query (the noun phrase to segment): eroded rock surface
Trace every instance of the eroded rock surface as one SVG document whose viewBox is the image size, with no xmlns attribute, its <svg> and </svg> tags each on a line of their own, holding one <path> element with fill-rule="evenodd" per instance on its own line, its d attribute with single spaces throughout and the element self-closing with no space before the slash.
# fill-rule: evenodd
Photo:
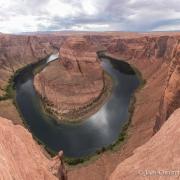
<svg viewBox="0 0 180 180">
<path fill-rule="evenodd" d="M 170 117 L 167 121 L 157 133 L 145 144 L 135 150 L 133 155 L 118 165 L 114 172 L 112 174 L 109 179 L 112 180 L 143 180 L 150 179 L 154 180 L 165 179 L 178 179 L 179 175 L 179 171 L 180 161 L 179 157 L 180 155 L 180 143 L 178 139 L 180 138 L 179 127 L 180 129 L 180 109 L 177 109 Z"/>
<path fill-rule="evenodd" d="M 95 161 L 89 164 L 73 169 L 68 172 L 68 179 L 89 180 L 95 179 L 98 180 L 107 180 L 118 164 L 122 170 L 122 164 L 127 165 L 125 171 L 132 166 L 128 162 L 133 162 L 136 166 L 139 161 L 138 168 L 145 164 L 146 168 L 145 157 L 140 157 L 140 154 L 147 154 L 153 161 L 153 157 L 148 154 L 149 150 L 153 153 L 161 153 L 158 149 L 160 146 L 155 140 L 158 140 L 161 146 L 167 149 L 169 153 L 175 156 L 171 157 L 162 150 L 164 157 L 171 158 L 177 157 L 170 165 L 179 167 L 178 161 L 178 146 L 176 146 L 175 138 L 179 139 L 178 128 L 179 109 L 173 116 L 173 120 L 165 122 L 174 110 L 180 106 L 179 97 L 179 49 L 180 33 L 133 34 L 109 33 L 98 33 L 89 35 L 83 34 L 83 39 L 78 36 L 76 36 L 82 44 L 87 40 L 89 45 L 94 43 L 98 45 L 97 49 L 107 49 L 107 54 L 124 60 L 136 67 L 142 72 L 143 77 L 146 81 L 145 85 L 141 90 L 136 93 L 136 100 L 134 112 L 128 132 L 128 138 L 125 144 L 114 153 L 107 152 Z M 74 107 L 78 107 L 81 104 L 85 103 L 91 99 L 87 92 L 92 91 L 92 96 L 97 95 L 101 88 L 102 76 L 98 74 L 99 79 L 93 76 L 95 71 L 101 72 L 102 71 L 99 67 L 98 61 L 96 62 L 94 58 L 88 58 L 94 54 L 91 51 L 84 55 L 81 50 L 86 46 L 79 46 L 75 43 L 66 41 L 69 43 L 64 43 L 60 52 L 62 55 L 62 60 L 56 62 L 52 62 L 42 73 L 41 83 L 45 79 L 49 88 L 46 92 L 42 90 L 42 94 L 48 96 L 51 92 L 55 94 L 60 92 L 61 96 L 50 95 L 53 101 L 61 97 L 61 105 L 64 103 L 64 108 L 73 106 L 69 100 L 69 104 L 64 102 L 71 98 L 67 97 L 68 92 L 74 99 L 74 101 L 78 99 L 78 103 Z M 0 82 L 1 86 L 0 90 L 0 94 L 4 94 L 4 90 L 9 78 L 15 70 L 33 61 L 33 62 L 51 52 L 52 45 L 58 48 L 64 40 L 58 45 L 59 41 L 54 37 L 44 36 L 32 37 L 0 35 L 0 61 L 1 65 L 0 70 Z M 1 151 L 2 154 L 2 162 L 9 163 L 14 162 L 5 173 L 10 174 L 9 171 L 13 173 L 17 170 L 17 175 L 19 177 L 19 170 L 15 169 L 15 171 L 10 170 L 17 166 L 18 159 L 13 160 L 12 154 L 19 149 L 15 148 L 7 155 L 5 151 Z M 50 177 L 55 177 L 46 169 L 48 160 L 42 156 L 42 174 L 44 173 Z M 134 149 L 149 141 L 148 147 L 153 149 L 148 150 L 144 148 L 145 145 L 133 155 Z M 123 177 L 124 173 L 117 169 L 111 177 L 114 178 Z M 95 93 L 96 83 L 93 88 L 84 80 L 88 80 L 88 82 L 97 82 L 99 88 Z M 77 88 L 82 90 L 82 99 L 73 97 L 74 91 L 78 98 Z M 163 128 L 155 135 L 155 139 L 150 140 L 154 133 L 153 128 L 155 132 L 162 127 Z M 154 168 L 159 165 L 155 160 L 154 163 L 150 164 L 150 167 Z M 167 141 L 165 131 L 166 129 L 171 139 Z M 123 161 L 132 155 L 132 160 Z M 2 125 L 0 128 L 7 129 L 7 126 Z M 19 148 L 19 142 L 13 140 Z M 30 152 L 28 157 L 34 157 Z M 168 166 L 158 166 L 164 168 L 168 168 Z M 129 177 L 133 177 L 134 170 Z M 57 83 L 61 89 L 56 88 Z M 3 157 L 7 157 L 7 161 L 3 159 Z M 160 136 L 161 130 L 164 134 Z M 8 144 L 8 134 L 6 134 Z M 0 143 L 4 142 L 4 137 Z M 168 145 L 173 148 L 168 149 Z M 51 76 L 45 76 L 46 73 Z M 159 161 L 164 164 L 165 161 Z M 28 152 L 32 150 L 28 149 Z"/>
<path fill-rule="evenodd" d="M 61 158 L 57 158 L 53 160 L 46 157 L 42 152 L 39 145 L 35 142 L 30 133 L 23 127 L 19 125 L 13 125 L 11 121 L 0 117 L 0 179 L 5 180 L 48 180 L 64 180 L 67 178 L 61 178 L 63 177 L 62 173 L 67 173 L 64 169 L 64 165 L 62 163 Z M 59 175 L 58 171 L 61 172 Z M 56 166 L 53 165 L 56 164 Z M 66 177 L 66 175 L 63 176 Z"/>
<path fill-rule="evenodd" d="M 162 97 L 161 102 L 159 109 L 159 114 L 158 112 L 156 123 L 154 128 L 155 132 L 160 129 L 163 124 L 173 112 L 173 111 L 179 107 L 180 107 L 180 41 L 178 41 L 174 49 L 174 53 L 172 55 L 172 60 L 171 60 L 168 72 L 168 76 L 166 86 L 165 91 Z"/>
<path fill-rule="evenodd" d="M 128 139 L 116 153 L 105 153 L 97 160 L 92 164 L 79 168 L 73 170 L 69 172 L 69 178 L 73 180 L 73 177 L 79 177 L 79 180 L 83 180 L 84 177 L 87 180 L 96 179 L 101 180 L 108 179 L 110 175 L 117 165 L 133 154 L 134 149 L 144 144 L 153 136 L 154 132 L 155 122 L 162 125 L 157 118 L 157 112 L 162 117 L 166 114 L 168 109 L 171 109 L 171 113 L 169 115 L 178 107 L 180 107 L 179 100 L 177 97 L 179 86 L 179 79 L 176 68 L 171 68 L 175 61 L 173 59 L 174 53 L 178 54 L 177 47 L 180 38 L 180 34 L 161 33 L 155 34 L 144 34 L 131 37 L 126 36 L 126 37 L 115 35 L 110 37 L 106 36 L 96 37 L 95 40 L 108 50 L 106 54 L 126 61 L 139 69 L 146 82 L 145 86 L 141 90 L 136 93 L 136 100 L 134 113 L 131 122 L 131 124 L 128 130 Z M 169 101 L 168 98 L 164 97 L 165 91 L 167 91 L 167 85 L 169 81 L 170 73 L 176 75 L 172 79 L 172 88 L 170 88 L 171 93 L 170 94 L 173 98 Z M 161 109 L 164 101 L 168 101 L 168 108 Z M 166 120 L 168 116 L 162 121 L 163 122 Z M 93 37 L 89 38 L 93 40 Z M 90 174 L 89 172 L 94 172 Z"/>
<path fill-rule="evenodd" d="M 47 99 L 51 110 L 54 109 L 55 113 L 61 116 L 67 114 L 72 114 L 77 111 L 87 107 L 94 102 L 100 97 L 103 91 L 104 87 L 104 74 L 100 66 L 100 62 L 97 56 L 96 52 L 96 48 L 94 44 L 88 41 L 82 37 L 74 37 L 67 39 L 60 49 L 60 60 L 52 63 L 35 77 L 35 87 L 42 97 Z"/>
<path fill-rule="evenodd" d="M 30 36 L 10 35 L 0 34 L 0 87 L 0 96 L 2 96 L 6 94 L 6 88 L 8 84 L 8 82 L 11 76 L 14 75 L 15 71 L 25 66 L 25 65 L 33 63 L 43 58 L 52 53 L 57 45 L 57 43 L 59 47 L 63 40 L 63 38 L 62 37 L 58 37 L 54 38 L 54 36 L 41 37 L 35 36 Z"/>
</svg>

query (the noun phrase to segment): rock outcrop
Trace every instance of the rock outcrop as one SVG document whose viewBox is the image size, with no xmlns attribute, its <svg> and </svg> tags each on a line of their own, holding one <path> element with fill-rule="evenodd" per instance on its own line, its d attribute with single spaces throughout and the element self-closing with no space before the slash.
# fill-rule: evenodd
<svg viewBox="0 0 180 180">
<path fill-rule="evenodd" d="M 10 179 L 17 180 L 55 180 L 57 179 L 62 180 L 66 180 L 66 171 L 65 171 L 62 159 L 57 157 L 57 158 L 53 160 L 46 157 L 40 148 L 40 147 L 34 140 L 29 132 L 23 127 L 19 125 L 13 125 L 11 121 L 0 117 L 0 179 L 5 180 L 12 180 Z M 53 165 L 56 164 L 56 166 Z"/>
<path fill-rule="evenodd" d="M 82 117 L 83 117 L 82 113 L 84 109 L 91 105 L 101 96 L 105 86 L 105 76 L 101 67 L 100 62 L 98 58 L 96 53 L 96 49 L 97 49 L 93 43 L 88 41 L 82 37 L 74 37 L 72 38 L 68 38 L 60 48 L 60 60 L 52 63 L 35 77 L 35 86 L 40 95 L 44 98 L 47 99 L 51 112 L 55 113 L 58 117 L 62 117 L 66 119 L 76 117 L 77 113 Z"/>
<path fill-rule="evenodd" d="M 180 107 L 180 40 L 178 40 L 176 45 L 174 49 L 174 52 L 171 58 L 172 58 L 169 69 L 168 74 L 167 82 L 165 91 L 162 97 L 159 109 L 159 114 L 158 112 L 156 123 L 154 129 L 155 132 L 159 130 L 163 124 L 173 112 L 173 111 L 179 107 Z"/>
<path fill-rule="evenodd" d="M 112 180 L 141 180 L 150 179 L 154 180 L 167 179 L 178 179 L 180 174 L 179 168 L 180 164 L 180 158 L 179 160 L 180 152 L 180 145 L 179 141 L 180 135 L 179 131 L 180 125 L 180 109 L 177 109 L 169 118 L 162 127 L 159 132 L 158 132 L 145 144 L 135 150 L 133 155 L 118 165 L 114 172 L 112 174 L 109 179 Z"/>
<path fill-rule="evenodd" d="M 74 177 L 80 180 L 86 179 L 87 180 L 96 179 L 101 180 L 108 179 L 111 173 L 116 167 L 120 163 L 133 154 L 133 150 L 150 140 L 154 133 L 155 122 L 160 124 L 157 118 L 157 112 L 162 118 L 166 111 L 166 107 L 163 111 L 161 108 L 164 101 L 168 101 L 164 97 L 164 92 L 167 91 L 167 85 L 169 81 L 169 76 L 173 71 L 175 76 L 173 77 L 172 81 L 174 84 L 170 91 L 173 91 L 174 94 L 171 103 L 168 107 L 168 109 L 171 109 L 171 113 L 178 107 L 180 107 L 179 98 L 174 98 L 177 97 L 179 86 L 178 81 L 177 71 L 174 71 L 174 68 L 171 68 L 173 64 L 177 64 L 173 59 L 173 55 L 176 51 L 176 57 L 178 54 L 177 47 L 180 37 L 179 33 L 172 34 L 168 33 L 152 34 L 144 34 L 131 37 L 126 36 L 126 37 L 115 35 L 110 37 L 106 36 L 99 36 L 101 37 L 96 36 L 95 40 L 102 46 L 107 49 L 106 55 L 117 58 L 122 59 L 126 61 L 138 69 L 139 69 L 142 75 L 146 82 L 145 86 L 141 90 L 136 93 L 136 100 L 134 112 L 131 120 L 131 124 L 128 130 L 128 138 L 125 144 L 115 153 L 105 153 L 96 161 L 92 164 L 79 168 L 69 172 L 69 178 L 73 180 Z M 94 37 L 90 37 L 92 38 L 86 37 L 94 41 Z M 91 175 L 87 172 L 93 172 Z M 160 127 L 164 123 L 161 123 Z M 172 69 L 170 74 L 170 69 Z"/>
</svg>

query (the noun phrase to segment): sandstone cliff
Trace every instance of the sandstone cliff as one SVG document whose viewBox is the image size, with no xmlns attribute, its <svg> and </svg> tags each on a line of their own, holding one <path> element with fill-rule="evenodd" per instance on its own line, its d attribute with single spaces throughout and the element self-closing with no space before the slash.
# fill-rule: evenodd
<svg viewBox="0 0 180 180">
<path fill-rule="evenodd" d="M 161 102 L 159 109 L 159 114 L 158 112 L 156 123 L 154 128 L 155 132 L 160 129 L 162 125 L 168 118 L 173 112 L 173 111 L 179 107 L 180 107 L 180 39 L 179 42 L 178 40 L 174 49 L 174 52 L 171 58 L 170 66 L 169 68 L 167 81 L 165 91 L 162 97 Z"/>
<path fill-rule="evenodd" d="M 165 77 L 163 84 L 165 91 L 161 94 L 161 98 L 159 108 L 157 112 L 156 123 L 154 129 L 155 132 L 160 129 L 161 126 L 174 110 L 180 107 L 180 77 L 180 47 L 179 43 L 180 41 L 180 37 L 177 33 L 175 36 L 166 35 L 162 36 L 150 34 L 149 36 L 139 37 L 131 39 L 128 38 L 115 40 L 115 42 L 108 46 L 108 52 L 112 54 L 118 55 L 125 59 L 129 62 L 137 67 L 142 71 L 148 71 L 146 67 L 147 65 L 149 69 L 153 68 L 153 64 L 156 64 L 155 70 L 158 72 L 160 70 L 157 61 L 159 61 L 161 67 L 164 66 L 164 71 L 167 75 Z M 152 71 L 151 73 L 146 74 L 148 75 L 143 77 L 146 79 L 153 75 Z"/>
<path fill-rule="evenodd" d="M 78 36 L 75 38 L 80 40 L 75 44 L 73 38 L 70 42 L 64 43 L 60 51 L 62 57 L 61 61 L 53 62 L 42 72 L 42 76 L 39 76 L 41 83 L 46 82 L 48 88 L 45 90 L 38 84 L 40 90 L 42 94 L 47 96 L 54 102 L 59 101 L 65 105 L 60 107 L 78 107 L 90 100 L 92 96 L 98 95 L 103 86 L 102 83 L 102 71 L 98 63 L 94 56 L 94 46 L 90 49 L 92 43 L 98 44 L 98 49 L 107 49 L 107 54 L 124 60 L 136 67 L 142 72 L 142 76 L 146 80 L 146 84 L 141 90 L 136 93 L 136 100 L 134 112 L 128 132 L 128 138 L 125 144 L 114 153 L 106 152 L 97 160 L 82 167 L 75 168 L 68 172 L 69 179 L 88 180 L 94 179 L 99 180 L 108 179 L 110 175 L 114 170 L 119 163 L 122 170 L 121 163 L 127 166 L 127 171 L 129 167 L 129 161 L 138 165 L 134 161 L 136 158 L 140 165 L 145 165 L 145 157 L 140 157 L 139 154 L 145 154 L 150 151 L 159 153 L 158 148 L 160 147 L 155 140 L 157 140 L 161 143 L 162 147 L 167 148 L 172 155 L 172 151 L 165 146 L 165 138 L 161 135 L 161 129 L 157 135 L 157 139 L 151 141 L 150 138 L 154 135 L 153 128 L 156 132 L 162 126 L 162 135 L 167 130 L 168 134 L 172 138 L 166 142 L 173 149 L 177 149 L 174 137 L 178 138 L 178 133 L 174 125 L 179 126 L 176 116 L 180 116 L 176 112 L 173 120 L 167 121 L 164 128 L 163 124 L 174 110 L 180 106 L 179 83 L 179 47 L 180 33 L 148 34 L 139 34 L 123 35 L 119 33 L 108 33 L 98 34 L 98 33 L 90 36 L 85 34 L 83 39 Z M 0 94 L 4 94 L 4 90 L 9 78 L 15 70 L 44 56 L 52 51 L 52 46 L 59 47 L 66 38 L 42 36 L 20 36 L 0 35 L 0 61 L 1 65 L 0 70 L 0 81 L 1 83 Z M 134 150 L 148 141 L 153 149 L 146 150 L 146 144 L 142 153 L 138 153 L 133 156 L 132 155 Z M 112 178 L 118 177 L 122 177 L 123 173 L 118 168 L 112 176 Z M 10 163 L 12 159 L 10 154 L 7 156 L 3 150 L 2 155 L 8 158 L 7 162 Z M 91 50 L 84 55 L 83 49 L 87 47 Z M 73 105 L 71 101 L 71 98 L 79 102 Z M 133 160 L 123 161 L 131 155 Z M 157 162 L 149 166 L 156 169 Z M 42 163 L 46 173 L 47 166 Z M 180 166 L 175 162 L 172 166 Z M 47 160 L 43 158 L 43 162 L 50 162 Z M 143 159 L 142 164 L 138 157 Z M 87 41 L 87 46 L 82 43 Z M 81 96 L 78 95 L 81 88 Z M 5 115 L 9 111 L 2 113 Z M 135 175 L 133 170 L 131 175 Z M 59 102 L 55 103 L 58 107 Z M 55 94 L 50 96 L 51 92 Z M 58 89 L 57 86 L 63 88 Z M 95 58 L 88 58 L 92 56 Z M 177 155 L 175 150 L 175 157 Z M 173 129 L 175 134 L 173 135 Z"/>
<path fill-rule="evenodd" d="M 31 35 L 27 36 L 23 35 L 10 35 L 0 34 L 0 106 L 1 111 L 0 112 L 0 116 L 10 119 L 15 123 L 18 124 L 22 124 L 22 121 L 15 109 L 14 105 L 12 104 L 12 100 L 9 100 L 10 96 L 11 90 L 8 85 L 10 79 L 12 75 L 13 76 L 16 71 L 17 70 L 27 65 L 35 62 L 45 57 L 53 52 L 61 45 L 64 40 L 64 37 L 57 36 L 53 35 L 41 36 L 35 36 Z M 2 100 L 7 100 L 5 101 L 1 101 Z"/>
<path fill-rule="evenodd" d="M 53 36 L 44 38 L 43 37 L 33 36 L 8 35 L 1 34 L 0 37 L 0 77 L 1 75 L 0 82 L 0 96 L 3 96 L 5 93 L 9 78 L 14 74 L 16 70 L 23 67 L 28 64 L 33 63 L 43 58 L 52 53 L 57 45 L 57 43 L 59 47 L 63 39 L 62 37 L 58 37 L 54 38 Z"/>
<path fill-rule="evenodd" d="M 143 180 L 150 179 L 154 180 L 165 179 L 178 179 L 180 173 L 179 169 L 180 163 L 179 155 L 180 157 L 180 145 L 179 141 L 180 135 L 179 131 L 180 125 L 180 109 L 177 109 L 170 117 L 165 123 L 162 127 L 159 132 L 158 132 L 145 144 L 135 150 L 133 155 L 118 165 L 114 172 L 112 174 L 109 179 L 112 180 Z"/>
<path fill-rule="evenodd" d="M 58 179 L 60 180 L 64 180 L 62 174 L 65 173 L 64 167 L 62 163 L 59 158 L 53 160 L 46 157 L 40 148 L 40 147 L 34 140 L 31 135 L 26 129 L 21 126 L 17 125 L 13 125 L 11 121 L 0 117 L 0 179 L 3 180 L 54 180 Z M 58 171 L 62 173 L 60 174 L 58 174 Z M 56 177 L 55 175 L 60 175 Z"/>
<path fill-rule="evenodd" d="M 156 121 L 160 124 L 157 118 L 157 113 L 163 117 L 166 113 L 167 109 L 162 110 L 162 102 L 168 100 L 165 100 L 164 96 L 169 79 L 171 73 L 174 72 L 174 78 L 172 75 L 172 83 L 170 90 L 174 93 L 170 93 L 172 100 L 168 102 L 168 109 L 172 112 L 178 107 L 180 107 L 179 100 L 177 97 L 179 86 L 179 77 L 176 68 L 170 68 L 178 64 L 173 59 L 174 52 L 178 55 L 177 47 L 180 37 L 179 33 L 172 34 L 170 33 L 162 33 L 158 34 L 144 34 L 131 37 L 126 36 L 126 37 L 116 35 L 110 36 L 91 37 L 87 36 L 87 39 L 98 42 L 102 46 L 108 50 L 106 54 L 126 61 L 135 67 L 139 69 L 146 82 L 145 86 L 141 90 L 136 93 L 136 98 L 135 109 L 132 117 L 131 124 L 128 130 L 128 138 L 125 144 L 121 145 L 122 147 L 115 153 L 105 153 L 96 161 L 92 164 L 73 170 L 69 172 L 69 178 L 73 180 L 74 177 L 77 177 L 81 180 L 85 179 L 88 180 L 95 179 L 102 180 L 107 179 L 116 166 L 131 155 L 136 148 L 144 144 L 152 137 L 154 133 L 153 129 Z M 87 172 L 94 172 L 90 174 Z"/>
<path fill-rule="evenodd" d="M 155 78 L 154 74 L 159 71 L 163 68 L 163 74 L 167 74 L 164 77 L 164 82 L 158 82 L 163 85 L 164 89 L 161 95 L 160 93 L 161 98 L 159 108 L 157 111 L 156 123 L 154 129 L 155 133 L 162 125 L 172 112 L 180 106 L 180 74 L 179 70 L 180 68 L 180 35 L 177 33 L 173 36 L 168 33 L 163 35 L 161 34 L 155 34 L 146 34 L 146 36 L 140 36 L 133 38 L 123 37 L 120 38 L 116 36 L 111 40 L 109 44 L 107 44 L 103 41 L 104 45 L 107 49 L 107 52 L 112 56 L 119 57 L 125 60 L 136 67 L 142 72 L 143 76 L 147 81 L 147 84 L 152 83 L 155 79 L 157 82 L 159 77 Z M 154 80 L 152 79 L 154 75 Z M 152 101 L 152 98 L 149 100 Z M 156 87 L 153 88 L 156 89 Z M 155 92 L 152 93 L 155 94 Z"/>
</svg>

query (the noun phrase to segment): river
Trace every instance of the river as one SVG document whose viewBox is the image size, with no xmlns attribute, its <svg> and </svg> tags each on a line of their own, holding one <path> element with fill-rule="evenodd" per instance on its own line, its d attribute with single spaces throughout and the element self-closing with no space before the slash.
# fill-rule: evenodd
<svg viewBox="0 0 180 180">
<path fill-rule="evenodd" d="M 26 124 L 31 132 L 35 136 L 44 144 L 50 149 L 56 152 L 63 150 L 65 155 L 69 157 L 80 157 L 92 154 L 96 152 L 97 150 L 107 146 L 110 144 L 114 143 L 117 139 L 125 123 L 127 123 L 128 119 L 130 115 L 129 110 L 130 101 L 133 94 L 136 89 L 139 85 L 139 81 L 137 76 L 129 65 L 127 71 L 123 69 L 122 63 L 119 63 L 116 61 L 105 58 L 101 58 L 101 64 L 104 70 L 108 72 L 112 77 L 114 81 L 113 89 L 112 94 L 108 101 L 100 108 L 98 112 L 88 118 L 84 121 L 76 124 L 65 124 L 63 123 L 57 124 L 53 117 L 48 116 L 43 110 L 41 105 L 41 101 L 34 88 L 33 83 L 34 78 L 33 71 L 38 66 L 47 64 L 47 60 L 42 62 L 35 65 L 26 67 L 15 79 L 16 99 L 16 103 L 21 114 Z"/>
</svg>

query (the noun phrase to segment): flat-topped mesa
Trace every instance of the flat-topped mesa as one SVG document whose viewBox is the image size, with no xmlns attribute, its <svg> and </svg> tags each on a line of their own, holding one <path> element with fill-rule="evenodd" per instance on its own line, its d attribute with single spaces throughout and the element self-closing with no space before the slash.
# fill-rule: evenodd
<svg viewBox="0 0 180 180">
<path fill-rule="evenodd" d="M 97 110 L 107 97 L 107 88 L 110 92 L 110 87 L 107 83 L 111 84 L 110 79 L 103 71 L 96 53 L 96 47 L 92 43 L 88 42 L 85 38 L 81 37 L 76 37 L 72 38 L 68 38 L 60 48 L 60 60 L 51 63 L 42 71 L 35 77 L 35 86 L 38 92 L 45 100 L 45 106 L 51 113 L 56 115 L 60 119 L 71 121 L 83 119 L 91 114 Z"/>
</svg>

